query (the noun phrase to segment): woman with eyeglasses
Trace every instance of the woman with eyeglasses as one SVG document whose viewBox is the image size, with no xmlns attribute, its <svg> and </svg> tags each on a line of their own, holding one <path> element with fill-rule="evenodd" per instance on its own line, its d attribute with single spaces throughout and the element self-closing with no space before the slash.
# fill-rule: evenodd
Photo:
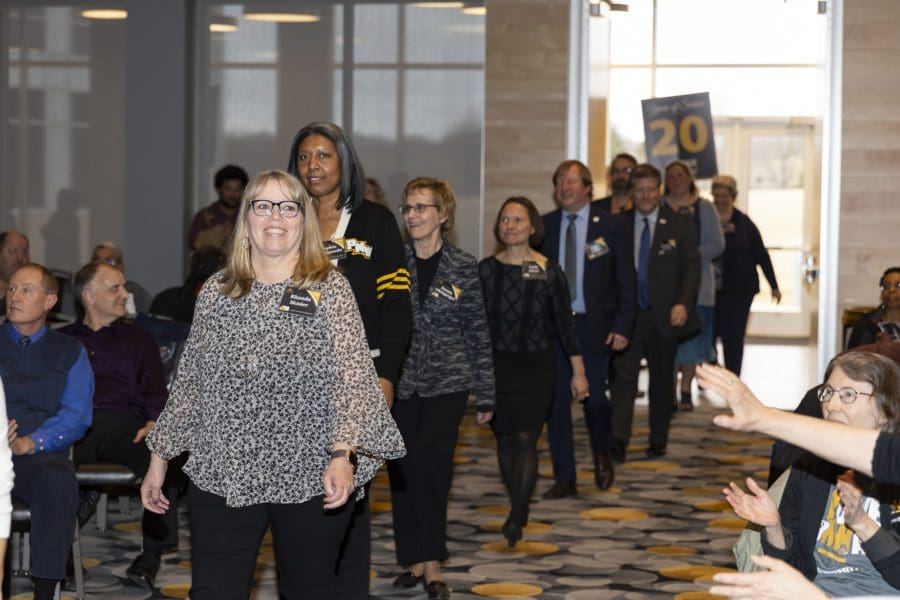
<svg viewBox="0 0 900 600">
<path fill-rule="evenodd" d="M 900 340 L 900 267 L 896 266 L 885 270 L 879 282 L 881 303 L 876 309 L 865 314 L 853 325 L 851 334 L 848 344 L 848 348 L 853 348 L 864 345 L 885 341 L 895 341 Z"/>
<path fill-rule="evenodd" d="M 207 280 L 198 297 L 192 326 L 168 402 L 146 442 L 153 454 L 140 491 L 144 508 L 159 515 L 170 507 L 162 490 L 167 461 L 187 450 L 191 454 L 183 470 L 190 478 L 192 588 L 189 595 L 196 600 L 249 598 L 259 546 L 267 528 L 272 528 L 280 598 L 335 598 L 335 565 L 361 486 L 372 479 L 383 462 L 403 455 L 402 440 L 387 407 L 366 342 L 363 325 L 347 279 L 333 267 L 322 246 L 316 214 L 300 181 L 280 170 L 258 174 L 246 188 L 224 269 Z"/>
<path fill-rule="evenodd" d="M 723 492 L 737 515 L 761 526 L 764 554 L 785 560 L 831 596 L 900 595 L 900 488 L 875 483 L 868 477 L 806 454 L 793 466 L 779 507 L 751 478 L 747 479 L 748 494 L 733 482 Z M 868 352 L 850 352 L 836 356 L 827 367 L 825 382 L 817 391 L 825 420 L 851 427 L 894 433 L 900 430 L 900 366 L 888 358 Z"/>
<path fill-rule="evenodd" d="M 494 228 L 494 236 L 503 249 L 479 263 L 479 274 L 490 326 L 497 394 L 497 413 L 491 424 L 497 443 L 498 461 L 510 501 L 510 511 L 502 529 L 508 545 L 513 548 L 522 537 L 522 531 L 528 521 L 530 500 L 537 480 L 537 440 L 550 411 L 554 393 L 555 347 L 558 340 L 568 359 L 573 373 L 570 383 L 573 401 L 585 398 L 589 391 L 582 354 L 574 327 L 566 278 L 560 266 L 534 250 L 544 238 L 543 222 L 534 204 L 526 197 L 510 197 L 501 206 Z"/>
<path fill-rule="evenodd" d="M 449 599 L 450 592 L 441 574 L 440 563 L 449 557 L 446 541 L 447 504 L 452 477 L 454 452 L 458 431 L 470 392 L 474 395 L 478 424 L 484 424 L 492 418 L 494 409 L 494 382 L 490 338 L 475 259 L 449 242 L 446 236 L 454 221 L 456 199 L 449 183 L 430 177 L 417 177 L 405 185 L 400 210 L 409 235 L 406 251 L 413 298 L 413 330 L 409 352 L 403 366 L 393 414 L 409 452 L 404 458 L 389 462 L 396 554 L 398 562 L 406 571 L 395 579 L 394 587 L 410 588 L 422 583 L 430 599 Z"/>
<path fill-rule="evenodd" d="M 296 133 L 290 149 L 288 171 L 300 180 L 313 200 L 321 238 L 332 264 L 339 268 L 350 284 L 362 318 L 370 355 L 374 361 L 385 400 L 391 407 L 412 324 L 409 280 L 403 243 L 397 221 L 388 209 L 379 204 L 365 201 L 366 179 L 362 164 L 349 135 L 333 122 L 313 122 L 304 126 Z M 356 600 L 368 596 L 370 573 L 370 515 L 368 502 L 359 502 L 356 507 L 338 565 L 338 600 Z"/>
</svg>

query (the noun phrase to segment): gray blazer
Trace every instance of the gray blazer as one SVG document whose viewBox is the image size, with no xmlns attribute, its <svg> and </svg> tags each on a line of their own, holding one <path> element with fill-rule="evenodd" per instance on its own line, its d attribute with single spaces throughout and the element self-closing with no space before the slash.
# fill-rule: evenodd
<svg viewBox="0 0 900 600">
<path fill-rule="evenodd" d="M 482 412 L 493 411 L 495 404 L 495 389 L 490 335 L 475 258 L 445 240 L 435 276 L 425 302 L 419 306 L 419 285 L 414 251 L 411 244 L 407 244 L 407 259 L 411 285 L 413 328 L 409 351 L 404 362 L 398 386 L 398 397 L 407 398 L 416 392 L 421 396 L 432 396 L 466 390 L 474 392 L 477 411 Z"/>
</svg>

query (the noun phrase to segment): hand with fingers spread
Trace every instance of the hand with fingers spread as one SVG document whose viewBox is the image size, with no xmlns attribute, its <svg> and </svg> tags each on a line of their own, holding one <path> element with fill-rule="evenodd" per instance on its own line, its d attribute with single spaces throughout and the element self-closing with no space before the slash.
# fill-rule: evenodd
<svg viewBox="0 0 900 600">
<path fill-rule="evenodd" d="M 713 578 L 714 583 L 709 592 L 714 595 L 749 600 L 828 600 L 828 596 L 812 583 L 800 572 L 781 560 L 766 555 L 757 555 L 750 559 L 763 570 L 751 573 L 728 572 L 715 574 Z"/>
<path fill-rule="evenodd" d="M 772 410 L 765 406 L 739 378 L 734 373 L 716 365 L 706 364 L 697 365 L 696 376 L 699 384 L 704 388 L 713 390 L 725 399 L 732 411 L 732 415 L 718 415 L 713 419 L 716 425 L 730 429 L 742 431 L 754 431 L 767 412 Z"/>
<path fill-rule="evenodd" d="M 723 490 L 726 499 L 735 511 L 736 515 L 765 528 L 766 536 L 770 544 L 778 548 L 785 548 L 785 542 L 778 507 L 772 499 L 753 479 L 748 477 L 746 483 L 749 493 L 745 492 L 733 482 L 730 482 L 728 487 Z"/>
</svg>

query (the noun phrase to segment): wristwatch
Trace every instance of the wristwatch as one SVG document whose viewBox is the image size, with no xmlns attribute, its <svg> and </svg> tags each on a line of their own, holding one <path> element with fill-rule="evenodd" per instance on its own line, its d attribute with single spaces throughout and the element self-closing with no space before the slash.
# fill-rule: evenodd
<svg viewBox="0 0 900 600">
<path fill-rule="evenodd" d="M 338 449 L 331 452 L 331 459 L 340 458 L 346 458 L 351 465 L 355 473 L 358 463 L 358 456 L 355 450 L 349 449 Z"/>
</svg>

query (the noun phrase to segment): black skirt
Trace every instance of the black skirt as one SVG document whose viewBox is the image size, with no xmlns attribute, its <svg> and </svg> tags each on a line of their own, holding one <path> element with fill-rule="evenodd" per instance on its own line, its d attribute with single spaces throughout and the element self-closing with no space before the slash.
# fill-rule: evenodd
<svg viewBox="0 0 900 600">
<path fill-rule="evenodd" d="M 493 353 L 496 388 L 496 409 L 492 425 L 494 432 L 500 434 L 510 434 L 525 432 L 539 435 L 549 413 L 553 397 L 555 362 L 553 350 L 541 350 L 534 352 L 497 352 Z"/>
</svg>

